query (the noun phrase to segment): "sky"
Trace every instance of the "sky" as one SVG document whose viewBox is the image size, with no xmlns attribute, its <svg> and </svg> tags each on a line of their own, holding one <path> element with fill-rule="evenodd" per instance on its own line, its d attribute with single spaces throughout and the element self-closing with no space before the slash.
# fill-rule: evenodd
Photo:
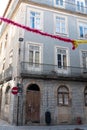
<svg viewBox="0 0 87 130">
<path fill-rule="evenodd" d="M 0 17 L 2 17 L 6 8 L 7 4 L 8 4 L 9 0 L 0 0 Z M 0 26 L 0 33 L 1 31 L 1 24 Z"/>
<path fill-rule="evenodd" d="M 0 0 L 0 17 L 2 17 L 5 10 L 7 4 L 9 0 Z"/>
</svg>

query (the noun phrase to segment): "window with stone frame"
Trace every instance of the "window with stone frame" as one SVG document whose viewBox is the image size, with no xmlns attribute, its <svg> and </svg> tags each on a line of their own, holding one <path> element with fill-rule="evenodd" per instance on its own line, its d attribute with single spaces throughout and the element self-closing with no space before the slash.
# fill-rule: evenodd
<svg viewBox="0 0 87 130">
<path fill-rule="evenodd" d="M 7 86 L 5 93 L 5 104 L 8 105 L 10 101 L 10 86 Z"/>
<path fill-rule="evenodd" d="M 33 28 L 40 30 L 42 30 L 42 28 L 43 18 L 41 17 L 43 17 L 42 12 L 38 10 L 32 10 L 34 9 L 30 10 L 30 17 L 29 24 L 30 22 L 30 27 Z"/>
<path fill-rule="evenodd" d="M 67 17 L 60 15 L 55 15 L 55 33 L 59 35 L 63 35 L 66 36 L 68 35 L 68 26 Z"/>
<path fill-rule="evenodd" d="M 87 106 L 87 85 L 84 90 L 84 98 L 85 106 Z"/>
<path fill-rule="evenodd" d="M 79 38 L 83 38 L 81 39 L 86 38 L 87 34 L 87 22 L 85 21 L 79 21 L 78 24 L 78 29 L 79 33 L 78 31 L 79 37 Z"/>
<path fill-rule="evenodd" d="M 56 6 L 64 8 L 65 6 L 65 0 L 54 0 L 55 7 Z"/>
<path fill-rule="evenodd" d="M 57 65 L 58 69 L 61 69 L 66 70 L 68 65 L 68 50 L 65 48 L 57 48 Z"/>
<path fill-rule="evenodd" d="M 82 64 L 83 70 L 87 70 L 87 51 L 83 50 L 85 51 L 80 52 L 82 53 Z"/>
<path fill-rule="evenodd" d="M 84 12 L 85 10 L 85 0 L 76 0 L 76 10 L 79 12 Z"/>
<path fill-rule="evenodd" d="M 41 47 L 39 45 L 35 45 L 31 44 L 29 46 L 29 64 L 30 66 L 35 68 L 39 67 L 40 63 L 40 59 L 41 55 L 40 57 L 41 53 Z"/>
<path fill-rule="evenodd" d="M 69 104 L 69 90 L 65 85 L 61 85 L 61 87 L 60 85 L 57 91 L 58 103 L 59 106 L 68 106 Z"/>
</svg>

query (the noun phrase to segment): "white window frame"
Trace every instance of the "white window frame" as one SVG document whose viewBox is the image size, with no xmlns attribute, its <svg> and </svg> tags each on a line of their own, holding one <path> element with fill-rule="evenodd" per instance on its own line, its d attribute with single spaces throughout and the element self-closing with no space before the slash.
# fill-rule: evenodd
<svg viewBox="0 0 87 130">
<path fill-rule="evenodd" d="M 36 9 L 29 7 L 27 9 L 27 26 L 31 27 L 30 26 L 30 13 L 31 11 L 35 12 L 40 13 L 40 20 L 41 18 L 40 25 L 40 29 L 39 30 L 43 31 L 43 11 L 39 9 Z M 36 29 L 38 28 L 33 28 Z"/>
<path fill-rule="evenodd" d="M 63 0 L 63 5 L 60 5 L 60 0 L 59 0 L 59 4 L 56 4 L 56 0 L 54 0 L 54 5 L 57 7 L 65 8 L 65 0 Z"/>
<path fill-rule="evenodd" d="M 67 16 L 65 16 L 58 14 L 54 14 L 54 34 L 58 35 L 67 36 L 68 36 L 68 25 Z M 56 30 L 56 17 L 64 18 L 65 20 L 65 24 L 66 28 L 65 29 L 65 33 L 59 32 L 61 33 L 57 33 Z"/>
<path fill-rule="evenodd" d="M 27 43 L 28 47 L 27 45 L 28 49 L 28 52 L 27 57 L 28 55 L 27 60 L 29 63 L 29 49 L 30 45 L 33 46 L 38 46 L 39 48 L 39 53 L 40 51 L 39 58 L 39 66 L 37 67 L 34 66 L 36 65 L 31 66 L 30 64 L 29 67 L 28 67 L 30 71 L 41 71 L 42 69 L 42 65 L 41 64 L 43 60 L 43 45 L 41 43 L 27 42 L 28 44 Z"/>
<path fill-rule="evenodd" d="M 80 71 L 85 72 L 87 73 L 87 65 L 85 69 L 83 65 L 82 52 L 87 52 L 87 50 L 80 50 L 80 65 L 82 69 L 82 70 Z"/>
<path fill-rule="evenodd" d="M 70 72 L 70 68 L 67 66 L 70 66 L 69 51 L 69 49 L 65 47 L 55 46 L 55 65 L 56 65 L 55 69 L 58 73 L 67 74 Z M 67 65 L 66 69 L 60 68 L 58 68 L 57 54 L 57 49 L 66 50 L 67 60 Z M 67 69 L 67 67 L 68 67 L 68 68 Z"/>
<path fill-rule="evenodd" d="M 76 0 L 75 5 L 76 3 L 76 10 L 79 12 L 85 12 L 85 0 Z M 79 2 L 80 4 L 80 9 L 78 11 L 77 2 Z M 83 10 L 81 9 L 81 1 L 83 4 Z"/>
<path fill-rule="evenodd" d="M 85 31 L 83 29 L 83 37 L 80 37 L 80 32 L 79 28 L 80 24 L 83 28 L 87 27 L 87 20 L 79 20 L 78 18 L 77 22 L 77 26 L 78 34 L 78 38 L 82 39 L 86 39 L 87 35 L 87 33 L 85 34 L 84 35 Z"/>
</svg>

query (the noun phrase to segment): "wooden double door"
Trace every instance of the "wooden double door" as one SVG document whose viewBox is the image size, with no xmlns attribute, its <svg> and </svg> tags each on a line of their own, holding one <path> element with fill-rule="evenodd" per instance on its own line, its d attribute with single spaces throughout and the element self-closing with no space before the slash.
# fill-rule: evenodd
<svg viewBox="0 0 87 130">
<path fill-rule="evenodd" d="M 30 90 L 28 90 L 26 94 L 26 123 L 30 122 L 35 123 L 39 123 L 40 121 L 40 91 Z"/>
</svg>

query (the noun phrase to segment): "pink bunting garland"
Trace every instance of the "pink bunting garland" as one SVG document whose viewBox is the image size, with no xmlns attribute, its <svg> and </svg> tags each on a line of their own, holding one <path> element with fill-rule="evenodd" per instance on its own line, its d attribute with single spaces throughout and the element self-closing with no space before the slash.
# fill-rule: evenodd
<svg viewBox="0 0 87 130">
<path fill-rule="evenodd" d="M 50 37 L 56 39 L 66 42 L 71 42 L 73 46 L 72 49 L 76 49 L 75 48 L 74 40 L 68 39 L 69 38 L 65 38 L 58 36 L 54 35 L 43 32 L 40 31 L 36 29 L 33 29 L 27 26 L 22 25 L 13 21 L 6 18 L 0 17 L 1 21 L 3 21 L 9 24 L 11 24 L 19 27 L 31 32 L 33 32 L 41 35 Z"/>
</svg>

